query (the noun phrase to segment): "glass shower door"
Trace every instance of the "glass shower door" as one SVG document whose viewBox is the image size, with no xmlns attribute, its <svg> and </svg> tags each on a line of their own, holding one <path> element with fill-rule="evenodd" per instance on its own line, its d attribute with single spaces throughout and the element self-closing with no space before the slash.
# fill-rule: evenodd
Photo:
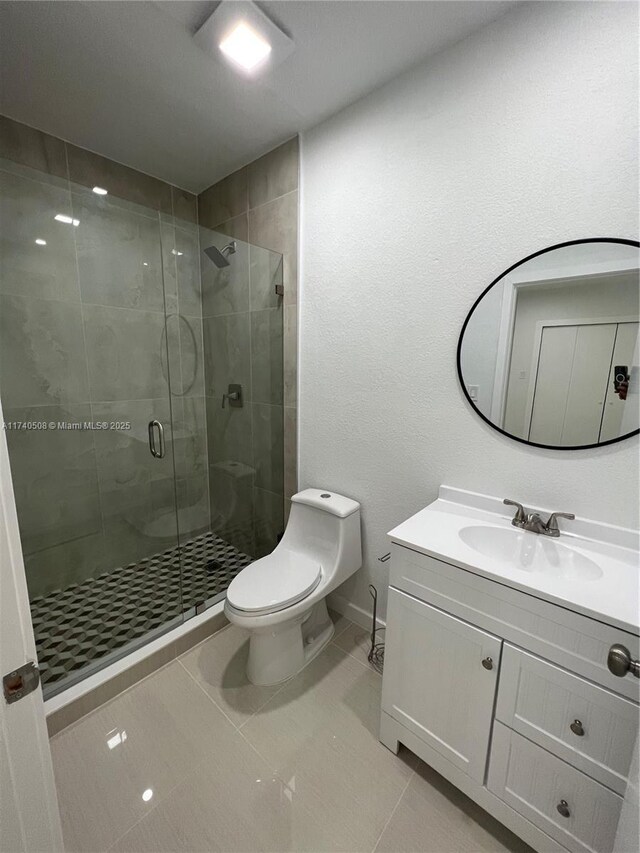
<svg viewBox="0 0 640 853">
<path fill-rule="evenodd" d="M 175 246 L 163 247 L 159 212 L 128 202 L 4 160 L 0 164 L 2 216 L 0 295 L 0 386 L 37 648 L 45 695 L 50 696 L 182 621 L 183 609 L 176 512 L 176 496 L 163 261 Z"/>
<path fill-rule="evenodd" d="M 200 227 L 200 251 L 205 399 L 210 513 L 210 528 L 208 534 L 209 580 L 209 602 L 222 597 L 231 581 L 245 565 L 273 550 L 283 532 L 284 484 L 284 440 L 283 436 L 284 390 L 283 361 L 283 259 L 281 254 L 214 230 Z"/>
</svg>

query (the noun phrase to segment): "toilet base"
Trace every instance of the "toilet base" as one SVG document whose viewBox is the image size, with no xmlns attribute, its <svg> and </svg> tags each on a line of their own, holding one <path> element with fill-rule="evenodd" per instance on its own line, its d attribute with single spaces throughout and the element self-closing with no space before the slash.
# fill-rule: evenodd
<svg viewBox="0 0 640 853">
<path fill-rule="evenodd" d="M 255 628 L 251 629 L 247 676 L 252 683 L 261 686 L 268 686 L 283 682 L 295 675 L 316 657 L 330 641 L 334 633 L 334 625 L 328 613 L 325 601 L 323 598 L 309 611 L 292 620 L 283 622 L 263 629 Z"/>
</svg>

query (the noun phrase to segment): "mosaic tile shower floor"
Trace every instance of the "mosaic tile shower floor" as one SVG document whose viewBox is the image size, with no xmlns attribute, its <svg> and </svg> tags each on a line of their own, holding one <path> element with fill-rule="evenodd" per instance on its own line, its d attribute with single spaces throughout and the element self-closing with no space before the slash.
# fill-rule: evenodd
<svg viewBox="0 0 640 853">
<path fill-rule="evenodd" d="M 164 552 L 35 599 L 30 604 L 43 687 L 59 680 L 177 618 L 197 604 L 225 591 L 234 577 L 253 559 L 212 533 L 208 532 Z"/>
</svg>

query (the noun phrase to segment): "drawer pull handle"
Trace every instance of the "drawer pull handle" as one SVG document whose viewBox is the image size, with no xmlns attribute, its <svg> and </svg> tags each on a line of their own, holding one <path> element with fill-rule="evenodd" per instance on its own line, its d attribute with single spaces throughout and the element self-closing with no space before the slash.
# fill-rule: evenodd
<svg viewBox="0 0 640 853">
<path fill-rule="evenodd" d="M 557 806 L 557 810 L 562 817 L 569 818 L 571 814 L 568 804 L 566 800 L 562 799 Z"/>
<path fill-rule="evenodd" d="M 492 658 L 489 656 L 482 660 L 482 665 L 485 669 L 490 670 L 494 669 L 493 668 L 493 662 Z"/>
<path fill-rule="evenodd" d="M 633 660 L 629 651 L 624 645 L 619 644 L 615 644 L 611 646 L 608 654 L 607 663 L 609 669 L 612 674 L 619 677 L 624 677 L 628 671 L 640 679 L 640 660 Z"/>
<path fill-rule="evenodd" d="M 570 725 L 571 731 L 576 735 L 580 737 L 584 736 L 585 732 L 584 728 L 580 720 L 576 719 Z"/>
</svg>

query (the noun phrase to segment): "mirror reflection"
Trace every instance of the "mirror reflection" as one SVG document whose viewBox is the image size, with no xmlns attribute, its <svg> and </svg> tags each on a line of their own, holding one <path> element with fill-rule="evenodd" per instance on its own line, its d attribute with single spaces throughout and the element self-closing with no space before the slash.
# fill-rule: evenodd
<svg viewBox="0 0 640 853">
<path fill-rule="evenodd" d="M 639 351 L 638 342 L 640 253 L 637 242 L 612 240 L 592 240 L 566 244 L 543 251 L 517 265 L 497 279 L 472 308 L 463 328 L 458 351 L 458 368 L 462 385 L 472 405 L 490 424 L 518 440 L 553 448 L 575 448 L 613 442 L 639 430 Z"/>
</svg>

